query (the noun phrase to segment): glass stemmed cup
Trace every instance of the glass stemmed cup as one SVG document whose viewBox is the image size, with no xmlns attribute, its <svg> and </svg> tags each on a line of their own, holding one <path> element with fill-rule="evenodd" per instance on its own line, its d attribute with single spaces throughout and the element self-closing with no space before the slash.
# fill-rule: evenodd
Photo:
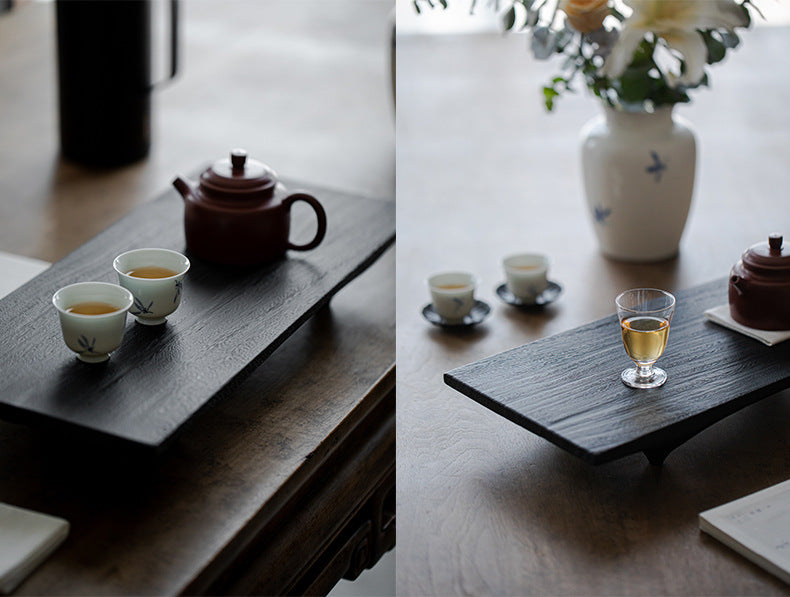
<svg viewBox="0 0 790 597">
<path fill-rule="evenodd" d="M 667 343 L 670 325 L 675 305 L 675 297 L 666 291 L 649 288 L 639 288 L 624 291 L 615 299 L 624 347 L 630 359 L 635 363 L 636 367 L 624 370 L 621 374 L 622 381 L 629 387 L 642 389 L 659 387 L 665 383 L 668 374 L 663 370 L 653 365 L 663 353 Z"/>
</svg>

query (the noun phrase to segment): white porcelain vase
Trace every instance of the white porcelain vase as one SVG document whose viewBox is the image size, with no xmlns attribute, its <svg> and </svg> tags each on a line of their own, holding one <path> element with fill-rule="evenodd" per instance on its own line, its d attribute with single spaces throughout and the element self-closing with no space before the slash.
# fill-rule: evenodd
<svg viewBox="0 0 790 597">
<path fill-rule="evenodd" d="M 633 262 L 650 262 L 663 260 L 676 256 L 692 199 L 696 166 L 696 141 L 689 124 L 673 114 L 672 107 L 662 107 L 651 113 L 622 112 L 606 107 L 602 115 L 588 122 L 582 130 L 582 169 L 585 193 L 594 228 L 603 254 L 615 259 Z"/>
</svg>

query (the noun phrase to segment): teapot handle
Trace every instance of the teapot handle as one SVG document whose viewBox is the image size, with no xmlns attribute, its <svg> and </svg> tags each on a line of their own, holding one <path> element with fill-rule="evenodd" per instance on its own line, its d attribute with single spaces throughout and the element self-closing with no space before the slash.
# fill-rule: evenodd
<svg viewBox="0 0 790 597">
<path fill-rule="evenodd" d="M 733 274 L 730 278 L 730 286 L 736 291 L 739 296 L 742 295 L 744 291 L 741 284 L 742 280 L 740 276 Z"/>
<path fill-rule="evenodd" d="M 316 214 L 318 227 L 315 236 L 310 242 L 302 245 L 298 245 L 288 242 L 287 248 L 292 250 L 303 251 L 309 250 L 318 246 L 322 241 L 326 233 L 327 223 L 326 213 L 323 207 L 316 198 L 308 194 L 298 192 L 290 195 L 283 200 L 283 204 L 288 211 L 290 211 L 292 204 L 298 201 L 303 201 L 307 203 L 312 207 Z"/>
</svg>

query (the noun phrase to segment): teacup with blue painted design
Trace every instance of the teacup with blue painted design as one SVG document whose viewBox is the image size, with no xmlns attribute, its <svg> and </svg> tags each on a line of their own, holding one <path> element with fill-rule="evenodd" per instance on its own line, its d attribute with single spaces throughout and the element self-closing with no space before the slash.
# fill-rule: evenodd
<svg viewBox="0 0 790 597">
<path fill-rule="evenodd" d="M 177 309 L 181 301 L 183 285 L 183 279 L 190 267 L 190 263 L 187 257 L 175 251 L 158 248 L 143 248 L 125 252 L 115 258 L 113 266 L 117 273 L 120 285 L 129 290 L 134 296 L 133 303 L 129 311 L 139 323 L 146 325 L 159 325 L 165 323 L 167 317 Z"/>
<path fill-rule="evenodd" d="M 69 285 L 60 289 L 53 295 L 52 302 L 58 311 L 63 338 L 68 348 L 77 353 L 77 358 L 84 362 L 95 363 L 106 361 L 112 352 L 120 346 L 124 332 L 127 312 L 133 304 L 133 297 L 130 291 L 117 285 L 103 282 L 82 282 Z"/>
<path fill-rule="evenodd" d="M 445 272 L 435 274 L 428 278 L 428 283 L 434 310 L 439 315 L 448 323 L 457 323 L 463 321 L 463 318 L 469 314 L 475 303 L 474 293 L 476 286 L 476 279 L 472 274 L 465 272 Z"/>
<path fill-rule="evenodd" d="M 544 255 L 535 253 L 522 253 L 508 256 L 503 259 L 503 266 L 506 276 L 506 284 L 509 291 L 525 303 L 534 303 L 548 285 L 547 275 L 549 264 L 548 258 Z"/>
</svg>

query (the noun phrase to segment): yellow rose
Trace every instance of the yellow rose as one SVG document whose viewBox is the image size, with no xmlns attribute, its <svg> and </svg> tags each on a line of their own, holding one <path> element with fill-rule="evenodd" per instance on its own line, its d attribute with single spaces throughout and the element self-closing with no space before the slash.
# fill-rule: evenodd
<svg viewBox="0 0 790 597">
<path fill-rule="evenodd" d="M 560 7 L 567 16 L 569 24 L 576 30 L 582 33 L 588 33 L 601 27 L 604 19 L 609 13 L 608 0 L 561 0 Z"/>
</svg>

